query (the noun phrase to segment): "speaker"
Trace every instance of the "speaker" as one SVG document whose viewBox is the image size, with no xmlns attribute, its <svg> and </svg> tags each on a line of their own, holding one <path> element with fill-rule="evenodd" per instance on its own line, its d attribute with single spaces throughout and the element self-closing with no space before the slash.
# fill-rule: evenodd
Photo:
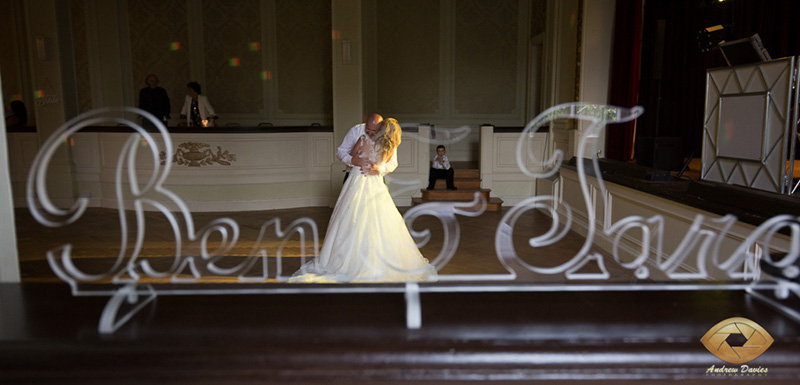
<svg viewBox="0 0 800 385">
<path fill-rule="evenodd" d="M 684 163 L 682 153 L 682 137 L 637 137 L 635 147 L 636 161 L 638 165 L 663 170 L 677 171 L 681 169 Z"/>
</svg>

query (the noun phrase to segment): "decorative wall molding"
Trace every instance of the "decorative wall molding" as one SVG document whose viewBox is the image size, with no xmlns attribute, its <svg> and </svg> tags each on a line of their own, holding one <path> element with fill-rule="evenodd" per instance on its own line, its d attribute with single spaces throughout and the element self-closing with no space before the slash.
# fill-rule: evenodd
<svg viewBox="0 0 800 385">
<path fill-rule="evenodd" d="M 507 0 L 489 3 L 478 1 L 440 1 L 422 2 L 380 2 L 365 5 L 365 20 L 375 19 L 377 15 L 392 14 L 392 20 L 378 23 L 364 22 L 365 61 L 365 109 L 390 115 L 401 120 L 422 122 L 455 127 L 465 124 L 476 126 L 488 122 L 498 125 L 523 125 L 525 121 L 527 62 L 527 48 L 530 32 L 531 10 L 529 2 L 524 0 Z"/>
<path fill-rule="evenodd" d="M 186 94 L 186 85 L 189 81 L 198 79 L 193 78 L 190 69 L 189 20 L 187 0 L 163 0 L 144 3 L 137 1 L 129 1 L 126 9 L 129 21 L 132 80 L 134 87 L 136 105 L 138 106 L 139 91 L 146 86 L 144 82 L 147 75 L 153 73 L 159 77 L 161 87 L 166 90 L 170 98 L 172 117 L 177 118 Z M 191 39 L 203 37 L 192 35 Z"/>
<path fill-rule="evenodd" d="M 492 190 L 492 195 L 499 197 L 507 204 L 516 204 L 531 196 L 536 194 L 536 187 L 539 182 L 539 179 L 533 179 L 523 173 L 518 164 L 518 155 L 524 159 L 529 169 L 534 170 L 542 170 L 541 165 L 542 160 L 536 162 L 531 158 L 537 154 L 543 155 L 545 152 L 548 135 L 543 133 L 535 133 L 526 141 L 528 145 L 518 150 L 518 144 L 521 139 L 521 133 L 496 133 L 493 126 L 481 126 L 480 148 L 481 160 L 480 168 L 481 174 L 481 188 Z"/>
<path fill-rule="evenodd" d="M 275 49 L 276 66 L 272 71 L 272 82 L 276 90 L 276 117 L 283 118 L 313 117 L 322 122 L 331 120 L 333 111 L 332 88 L 331 1 L 313 1 L 275 0 Z"/>
<path fill-rule="evenodd" d="M 203 1 L 202 6 L 203 17 L 201 21 L 194 20 L 189 22 L 202 22 L 203 30 L 205 77 L 204 92 L 208 97 L 218 114 L 229 113 L 258 115 L 258 111 L 263 110 L 266 101 L 262 100 L 262 89 L 266 80 L 261 79 L 262 71 L 266 69 L 262 60 L 261 48 L 270 48 L 261 42 L 261 29 L 266 27 L 261 24 L 261 15 L 262 9 L 260 0 L 241 0 L 236 2 L 220 1 Z"/>
<path fill-rule="evenodd" d="M 216 146 L 217 151 L 213 152 L 210 144 L 199 142 L 184 142 L 179 144 L 171 158 L 171 162 L 179 166 L 196 167 L 218 164 L 224 166 L 230 166 L 232 162 L 236 162 L 236 155 L 227 150 L 223 150 L 221 146 Z M 161 150 L 160 157 L 162 166 L 166 163 L 167 156 L 165 152 Z"/>
<path fill-rule="evenodd" d="M 172 134 L 175 146 L 172 172 L 165 185 L 183 192 L 187 205 L 196 211 L 264 210 L 282 208 L 331 205 L 335 200 L 329 188 L 334 145 L 332 132 L 302 132 L 298 133 L 219 134 Z M 87 199 L 89 207 L 117 208 L 117 202 L 108 189 L 115 179 L 118 157 L 131 133 L 78 132 L 61 144 L 71 152 L 78 196 Z M 35 155 L 39 150 L 38 134 L 34 133 L 10 133 L 8 137 L 11 172 L 15 207 L 26 207 L 27 203 L 21 193 Z M 140 182 L 151 178 L 153 161 L 148 146 L 155 145 L 163 149 L 163 142 L 156 140 L 153 144 L 139 139 L 135 175 Z M 73 201 L 53 199 L 57 205 L 71 206 Z M 159 153 L 154 160 L 162 166 L 166 153 Z M 62 172 L 58 165 L 51 165 L 51 172 Z M 291 189 L 285 194 L 279 194 L 284 189 Z M 127 180 L 121 184 L 128 186 Z"/>
</svg>

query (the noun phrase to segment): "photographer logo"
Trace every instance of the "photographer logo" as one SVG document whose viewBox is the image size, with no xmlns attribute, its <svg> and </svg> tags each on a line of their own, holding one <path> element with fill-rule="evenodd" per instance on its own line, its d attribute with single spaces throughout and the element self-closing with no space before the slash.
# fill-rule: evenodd
<svg viewBox="0 0 800 385">
<path fill-rule="evenodd" d="M 701 340 L 702 344 L 714 355 L 724 361 L 733 364 L 744 364 L 753 360 L 765 352 L 774 341 L 770 334 L 762 327 L 751 320 L 740 317 L 733 317 L 720 322 L 708 331 Z M 761 375 L 766 374 L 767 368 L 753 368 L 747 365 L 743 365 L 739 368 L 735 367 L 729 368 L 723 366 L 718 368 L 712 365 L 708 370 L 706 374 L 717 375 L 753 375 L 757 373 Z"/>
</svg>

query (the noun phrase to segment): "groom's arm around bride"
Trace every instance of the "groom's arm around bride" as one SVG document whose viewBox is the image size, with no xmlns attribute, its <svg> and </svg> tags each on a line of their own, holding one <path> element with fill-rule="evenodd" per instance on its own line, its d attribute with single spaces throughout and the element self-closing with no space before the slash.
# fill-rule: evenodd
<svg viewBox="0 0 800 385">
<path fill-rule="evenodd" d="M 373 139 L 380 129 L 383 118 L 380 114 L 372 114 L 367 117 L 366 122 L 353 126 L 344 137 L 343 141 L 337 150 L 337 157 L 347 166 L 346 169 L 345 181 L 353 167 L 360 167 L 364 173 L 372 175 L 384 175 L 393 172 L 398 165 L 396 157 L 396 148 L 389 160 L 376 166 L 370 166 L 368 161 L 356 156 L 352 156 L 351 152 L 361 136 L 366 135 Z"/>
</svg>

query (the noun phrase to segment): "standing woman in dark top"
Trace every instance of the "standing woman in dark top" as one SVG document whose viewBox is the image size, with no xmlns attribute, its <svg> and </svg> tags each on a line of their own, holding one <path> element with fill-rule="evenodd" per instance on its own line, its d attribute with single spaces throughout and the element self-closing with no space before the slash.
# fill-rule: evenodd
<svg viewBox="0 0 800 385">
<path fill-rule="evenodd" d="M 27 110 L 24 103 L 19 100 L 13 100 L 9 105 L 11 113 L 5 116 L 5 123 L 7 127 L 21 126 L 25 126 L 27 123 Z"/>
<path fill-rule="evenodd" d="M 166 123 L 166 122 L 170 117 L 170 102 L 166 90 L 158 86 L 159 80 L 155 74 L 149 74 L 146 78 L 145 83 L 148 85 L 140 91 L 139 100 L 139 108 L 149 112 L 159 119 Z M 147 124 L 148 120 L 142 120 Z"/>
</svg>

